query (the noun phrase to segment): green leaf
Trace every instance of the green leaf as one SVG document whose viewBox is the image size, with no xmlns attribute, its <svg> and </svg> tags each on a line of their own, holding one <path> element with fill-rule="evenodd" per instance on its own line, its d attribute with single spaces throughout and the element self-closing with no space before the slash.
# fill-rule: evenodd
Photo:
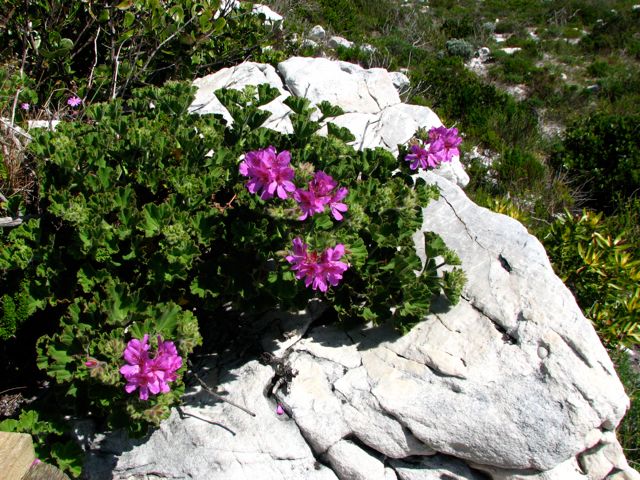
<svg viewBox="0 0 640 480">
<path fill-rule="evenodd" d="M 305 113 L 309 109 L 311 102 L 307 99 L 302 97 L 298 97 L 290 96 L 282 102 L 289 107 L 294 113 L 301 114 Z"/>
<path fill-rule="evenodd" d="M 319 102 L 316 106 L 322 114 L 321 121 L 328 117 L 334 117 L 342 115 L 346 112 L 339 106 L 333 105 L 324 99 L 323 101 Z"/>
<path fill-rule="evenodd" d="M 222 17 L 218 17 L 213 23 L 213 25 L 211 29 L 214 33 L 215 34 L 220 34 L 226 25 L 226 19 Z"/>
<path fill-rule="evenodd" d="M 73 441 L 68 441 L 64 443 L 57 442 L 52 444 L 51 449 L 51 455 L 57 462 L 59 468 L 70 473 L 74 477 L 80 476 L 82 469 L 82 464 L 83 452 L 79 445 Z"/>
<path fill-rule="evenodd" d="M 180 312 L 182 314 L 182 309 L 178 306 L 174 304 L 169 304 L 168 307 L 157 320 L 156 325 L 158 333 L 162 334 L 164 338 L 172 338 L 174 334 L 178 321 Z"/>
<path fill-rule="evenodd" d="M 121 10 L 125 10 L 129 8 L 134 4 L 134 0 L 123 0 L 122 2 L 117 5 L 116 4 L 116 8 Z"/>
<path fill-rule="evenodd" d="M 125 14 L 123 23 L 123 27 L 126 29 L 128 28 L 134 23 L 135 19 L 135 14 L 129 11 L 128 10 Z"/>
<path fill-rule="evenodd" d="M 18 420 L 12 419 L 7 419 L 0 422 L 0 431 L 9 432 L 15 432 L 17 429 L 19 424 Z"/>
<path fill-rule="evenodd" d="M 328 133 L 331 136 L 338 138 L 346 143 L 350 142 L 355 141 L 356 137 L 352 134 L 350 130 L 344 127 L 338 126 L 332 123 L 327 123 Z"/>
</svg>

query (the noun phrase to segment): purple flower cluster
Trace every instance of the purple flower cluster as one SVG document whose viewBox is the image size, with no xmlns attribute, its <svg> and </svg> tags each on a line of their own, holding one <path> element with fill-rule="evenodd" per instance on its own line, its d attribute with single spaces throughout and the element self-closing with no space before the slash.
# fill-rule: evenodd
<svg viewBox="0 0 640 480">
<path fill-rule="evenodd" d="M 296 188 L 292 181 L 294 176 L 294 170 L 289 166 L 290 162 L 290 153 L 287 151 L 283 151 L 276 155 L 275 147 L 271 146 L 265 149 L 248 152 L 240 165 L 239 170 L 242 175 L 250 178 L 247 184 L 247 188 L 252 194 L 259 193 L 262 199 L 265 200 L 272 198 L 276 193 L 279 198 L 284 199 L 289 198 L 289 193 L 295 191 Z"/>
<path fill-rule="evenodd" d="M 148 342 L 149 337 L 146 333 L 142 340 L 134 339 L 129 341 L 122 357 L 128 363 L 120 368 L 120 372 L 127 381 L 125 389 L 128 394 L 139 388 L 139 398 L 146 401 L 150 394 L 167 393 L 170 389 L 168 383 L 176 380 L 177 376 L 175 372 L 182 366 L 182 359 L 177 353 L 177 349 L 172 341 L 164 341 L 158 334 L 158 348 L 155 356 L 151 359 L 149 352 L 150 346 Z"/>
<path fill-rule="evenodd" d="M 297 219 L 302 220 L 317 213 L 323 213 L 327 205 L 329 206 L 332 216 L 339 221 L 343 219 L 342 213 L 348 210 L 347 205 L 341 202 L 348 194 L 348 189 L 344 187 L 337 188 L 337 183 L 332 177 L 321 171 L 315 173 L 314 178 L 310 181 L 306 190 L 300 189 L 296 189 L 292 196 L 297 202 L 303 214 Z"/>
<path fill-rule="evenodd" d="M 321 171 L 315 173 L 314 177 L 309 183 L 307 189 L 297 188 L 293 182 L 294 170 L 290 166 L 290 155 L 289 151 L 283 151 L 278 154 L 272 145 L 265 149 L 248 152 L 239 167 L 240 174 L 249 178 L 246 185 L 249 192 L 254 194 L 258 193 L 263 200 L 271 199 L 276 193 L 279 198 L 284 199 L 291 197 L 297 202 L 302 212 L 299 221 L 315 214 L 324 212 L 326 206 L 329 206 L 331 213 L 335 219 L 339 221 L 343 219 L 342 213 L 348 210 L 348 206 L 341 201 L 348 195 L 348 189 L 344 187 L 338 188 L 337 182 L 330 176 Z"/>
<path fill-rule="evenodd" d="M 292 265 L 291 269 L 295 272 L 295 275 L 298 280 L 304 279 L 306 288 L 310 286 L 314 290 L 327 291 L 329 285 L 336 286 L 342 278 L 342 274 L 348 269 L 348 264 L 339 261 L 345 253 L 345 247 L 341 243 L 332 248 L 328 248 L 320 254 L 308 251 L 308 245 L 304 243 L 300 237 L 296 237 L 293 241 L 293 253 L 285 258 Z"/>
<path fill-rule="evenodd" d="M 458 135 L 458 128 L 434 127 L 429 130 L 428 134 L 429 138 L 429 142 L 428 146 L 422 146 L 418 144 L 411 145 L 411 153 L 405 156 L 405 160 L 410 162 L 410 169 L 415 170 L 419 168 L 434 168 L 444 162 L 450 162 L 454 156 L 459 155 L 458 145 L 463 141 Z"/>
<path fill-rule="evenodd" d="M 249 192 L 260 195 L 263 200 L 271 199 L 275 194 L 282 199 L 292 198 L 297 202 L 301 212 L 298 220 L 304 220 L 318 213 L 323 213 L 328 206 L 332 216 L 338 221 L 344 220 L 343 213 L 349 209 L 343 201 L 349 193 L 346 187 L 339 187 L 337 182 L 329 175 L 321 171 L 316 172 L 305 188 L 297 188 L 293 182 L 294 172 L 290 165 L 290 153 L 284 150 L 278 154 L 272 145 L 265 149 L 248 152 L 239 167 L 240 174 L 249 178 L 246 185 Z M 308 247 L 298 236 L 293 242 L 293 253 L 285 258 L 291 264 L 297 280 L 304 279 L 306 286 L 326 293 L 329 285 L 336 286 L 342 278 L 342 273 L 347 270 L 349 264 L 339 261 L 345 253 L 344 245 L 340 244 L 326 250 L 320 254 L 316 252 L 308 252 Z"/>
</svg>

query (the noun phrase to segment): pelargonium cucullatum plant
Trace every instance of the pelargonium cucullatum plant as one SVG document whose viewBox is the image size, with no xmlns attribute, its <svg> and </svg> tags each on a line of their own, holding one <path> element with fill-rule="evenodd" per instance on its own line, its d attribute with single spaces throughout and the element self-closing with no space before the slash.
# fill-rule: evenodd
<svg viewBox="0 0 640 480">
<path fill-rule="evenodd" d="M 438 196 L 437 188 L 414 176 L 402 155 L 398 158 L 383 149 L 356 151 L 345 143 L 354 139 L 348 131 L 329 123 L 326 138 L 315 134 L 325 119 L 340 114 L 340 109 L 320 102 L 320 120 L 310 120 L 314 110 L 306 99 L 289 97 L 293 134 L 283 134 L 260 127 L 270 114 L 259 109 L 280 94 L 268 85 L 215 93 L 234 119 L 232 125 L 215 116 L 189 114 L 194 88 L 184 83 L 171 83 L 162 88 L 135 89 L 131 99 L 84 106 L 82 121 L 60 123 L 56 131 L 36 131 L 30 147 L 40 182 L 39 197 L 27 207 L 27 222 L 9 231 L 1 231 L 0 272 L 4 296 L 24 300 L 24 312 L 41 336 L 37 344 L 38 364 L 56 381 L 64 408 L 59 415 L 91 415 L 105 421 L 108 428 L 127 427 L 132 433 L 143 433 L 146 423 L 162 420 L 184 392 L 185 359 L 202 343 L 201 329 L 211 333 L 210 351 L 243 344 L 243 333 L 270 309 L 303 309 L 311 298 L 320 298 L 338 321 L 390 322 L 403 332 L 425 317 L 435 296 L 443 295 L 456 304 L 465 278 L 457 257 L 435 233 L 424 233 L 426 262 L 417 257 L 413 237 L 422 227 L 422 207 Z"/>
</svg>

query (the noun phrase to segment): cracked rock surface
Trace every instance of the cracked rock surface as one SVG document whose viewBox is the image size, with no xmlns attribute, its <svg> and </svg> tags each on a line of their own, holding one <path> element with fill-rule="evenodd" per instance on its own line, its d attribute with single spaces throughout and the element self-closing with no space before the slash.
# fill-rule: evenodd
<svg viewBox="0 0 640 480">
<path fill-rule="evenodd" d="M 424 208 L 423 230 L 439 233 L 449 247 L 458 253 L 468 280 L 460 303 L 453 307 L 437 299 L 431 314 L 403 337 L 385 327 L 366 327 L 345 331 L 336 326 L 313 326 L 322 313 L 322 305 L 313 303 L 300 315 L 275 314 L 261 340 L 262 348 L 296 374 L 286 386 L 273 387 L 277 376 L 272 366 L 260 364 L 254 357 L 222 359 L 203 367 L 212 373 L 208 383 L 256 413 L 256 418 L 216 400 L 198 387 L 189 388 L 183 406 L 144 440 L 132 441 L 117 435 L 86 434 L 87 479 L 235 479 L 508 480 L 639 480 L 640 475 L 628 465 L 613 432 L 630 404 L 606 351 L 589 321 L 582 314 L 570 292 L 554 273 L 542 245 L 517 221 L 474 205 L 457 185 L 464 184 L 459 174 L 440 172 L 421 173 L 427 182 L 439 186 L 441 197 Z M 244 64 L 195 81 L 199 88 L 193 111 L 225 114 L 215 104 L 214 89 L 267 82 L 283 92 L 271 107 L 283 113 L 276 120 L 284 129 L 289 115 L 276 104 L 290 94 L 307 94 L 314 102 L 329 100 L 349 112 L 333 121 L 360 132 L 363 146 L 382 146 L 393 151 L 394 144 L 408 140 L 418 126 L 440 126 L 440 121 L 429 109 L 402 104 L 390 90 L 393 82 L 381 71 L 369 72 L 335 61 L 325 68 L 339 79 L 358 85 L 358 95 L 344 100 L 333 88 L 351 91 L 346 84 L 321 79 L 326 59 L 291 59 L 275 68 L 258 64 Z M 415 236 L 417 251 L 424 258 L 421 233 Z M 286 414 L 276 415 L 277 402 L 283 405 Z M 360 102 L 361 110 L 345 108 Z"/>
<path fill-rule="evenodd" d="M 229 123 L 233 122 L 229 113 L 218 100 L 214 92 L 220 88 L 242 89 L 246 86 L 267 83 L 281 92 L 280 96 L 261 108 L 272 113 L 263 126 L 284 133 L 292 133 L 293 129 L 289 116 L 292 111 L 282 102 L 289 96 L 304 96 L 314 105 L 324 100 L 342 108 L 346 114 L 329 119 L 332 123 L 350 130 L 355 137 L 352 145 L 357 149 L 382 147 L 397 155 L 399 144 L 406 144 L 418 128 L 441 127 L 442 123 L 435 113 L 427 107 L 401 103 L 398 91 L 394 85 L 395 75 L 381 68 L 366 69 L 351 63 L 320 58 L 293 57 L 277 65 L 277 70 L 270 65 L 250 62 L 227 68 L 195 80 L 194 85 L 199 89 L 189 111 L 202 114 L 220 114 Z M 442 164 L 437 170 L 439 174 L 463 187 L 468 184 L 469 178 L 456 155 L 450 163 Z M 324 127 L 319 133 L 327 134 Z"/>
</svg>

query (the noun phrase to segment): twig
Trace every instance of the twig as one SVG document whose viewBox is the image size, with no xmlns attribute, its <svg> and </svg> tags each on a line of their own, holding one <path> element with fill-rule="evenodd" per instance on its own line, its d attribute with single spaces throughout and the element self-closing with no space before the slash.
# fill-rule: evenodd
<svg viewBox="0 0 640 480">
<path fill-rule="evenodd" d="M 22 387 L 15 387 L 7 389 L 3 391 L 0 391 L 0 394 L 2 394 L 6 393 L 10 391 L 21 389 L 25 389 L 28 387 L 24 386 L 20 386 Z"/>
<path fill-rule="evenodd" d="M 211 395 L 218 400 L 222 401 L 231 405 L 239 409 L 252 416 L 252 417 L 256 417 L 256 414 L 246 408 L 227 399 L 221 396 L 216 393 L 195 373 L 195 369 L 190 361 L 188 361 L 188 364 L 191 369 L 191 372 L 196 379 L 207 392 Z"/>
<path fill-rule="evenodd" d="M 13 128 L 15 123 L 15 114 L 17 106 L 17 104 L 20 92 L 21 92 L 21 88 L 18 88 L 15 94 L 13 103 L 12 108 L 10 124 L 10 127 Z"/>
<path fill-rule="evenodd" d="M 98 49 L 97 45 L 99 36 L 101 31 L 101 26 L 98 26 L 98 28 L 94 41 L 94 62 L 91 68 L 91 69 L 87 85 L 87 92 L 91 89 L 93 81 L 94 71 L 96 67 L 98 60 Z"/>
<path fill-rule="evenodd" d="M 116 98 L 117 82 L 118 73 L 119 69 L 119 56 L 123 47 L 127 40 L 124 40 L 119 46 L 114 59 L 115 66 L 113 75 L 112 80 L 112 87 L 111 98 L 114 99 Z"/>
</svg>

